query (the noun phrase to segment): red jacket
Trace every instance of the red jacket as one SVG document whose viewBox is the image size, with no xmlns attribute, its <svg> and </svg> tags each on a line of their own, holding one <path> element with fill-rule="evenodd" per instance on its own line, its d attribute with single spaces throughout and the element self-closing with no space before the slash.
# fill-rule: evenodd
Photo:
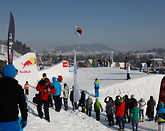
<svg viewBox="0 0 165 131">
<path fill-rule="evenodd" d="M 56 89 L 50 85 L 50 81 L 49 80 L 49 85 L 47 86 L 46 87 L 43 83 L 42 85 L 40 84 L 37 85 L 36 90 L 40 92 L 40 99 L 43 100 L 48 100 L 48 95 L 49 97 L 50 93 L 55 94 L 56 93 Z M 51 91 L 49 93 L 48 89 L 48 87 Z M 45 91 L 46 89 L 46 93 Z"/>
<path fill-rule="evenodd" d="M 123 103 L 117 107 L 117 109 L 116 116 L 114 117 L 120 116 L 124 116 L 125 103 L 125 101 L 123 101 Z"/>
</svg>

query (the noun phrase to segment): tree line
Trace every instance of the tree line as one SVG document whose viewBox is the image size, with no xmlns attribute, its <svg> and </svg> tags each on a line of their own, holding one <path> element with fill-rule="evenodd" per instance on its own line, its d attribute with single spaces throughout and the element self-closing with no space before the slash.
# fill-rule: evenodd
<svg viewBox="0 0 165 131">
<path fill-rule="evenodd" d="M 32 52 L 31 48 L 26 45 L 26 44 L 21 42 L 21 41 L 16 40 L 13 47 L 14 47 L 14 50 L 19 53 L 23 55 L 29 52 Z M 4 41 L 0 40 L 0 44 L 5 45 L 7 45 L 7 40 Z"/>
</svg>

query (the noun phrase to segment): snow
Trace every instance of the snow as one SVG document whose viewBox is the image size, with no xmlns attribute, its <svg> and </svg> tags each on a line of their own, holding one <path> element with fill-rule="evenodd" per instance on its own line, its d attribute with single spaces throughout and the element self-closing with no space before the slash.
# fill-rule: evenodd
<svg viewBox="0 0 165 131">
<path fill-rule="evenodd" d="M 158 101 L 159 90 L 160 86 L 161 79 L 163 78 L 163 75 L 155 74 L 147 74 L 136 71 L 131 71 L 131 79 L 126 81 L 126 70 L 112 68 L 106 67 L 99 68 L 78 68 L 78 78 L 80 89 L 86 91 L 86 97 L 91 96 L 95 103 L 94 91 L 93 84 L 96 77 L 100 80 L 100 95 L 99 100 L 103 107 L 104 111 L 100 113 L 101 120 L 96 122 L 95 113 L 92 109 L 92 114 L 90 118 L 84 113 L 80 112 L 81 108 L 75 111 L 72 110 L 72 106 L 70 101 L 68 101 L 69 105 L 69 110 L 67 111 L 61 109 L 61 111 L 57 112 L 52 108 L 49 109 L 50 119 L 51 122 L 49 123 L 45 120 L 38 117 L 36 106 L 32 101 L 32 99 L 37 92 L 35 89 L 35 85 L 31 85 L 30 90 L 30 94 L 27 98 L 28 108 L 29 112 L 28 113 L 28 124 L 24 131 L 39 131 L 37 130 L 43 131 L 47 130 L 76 131 L 92 131 L 90 130 L 97 131 L 105 131 L 118 130 L 118 124 L 112 127 L 108 126 L 108 122 L 105 120 L 106 116 L 104 98 L 107 96 L 111 96 L 114 100 L 116 95 L 124 96 L 126 93 L 129 97 L 133 94 L 138 101 L 142 96 L 146 102 L 148 101 L 150 96 L 153 95 L 156 102 Z M 145 115 L 145 122 L 139 124 L 139 130 L 144 131 L 148 131 L 157 130 L 157 124 L 153 121 L 149 121 Z M 69 75 L 64 78 L 63 83 L 67 83 L 70 87 L 70 91 L 73 84 L 73 75 Z M 130 122 L 129 124 L 125 124 L 125 130 L 129 131 L 132 130 L 132 126 Z M 22 82 L 22 79 L 18 80 Z M 74 72 L 69 72 L 72 73 Z"/>
</svg>

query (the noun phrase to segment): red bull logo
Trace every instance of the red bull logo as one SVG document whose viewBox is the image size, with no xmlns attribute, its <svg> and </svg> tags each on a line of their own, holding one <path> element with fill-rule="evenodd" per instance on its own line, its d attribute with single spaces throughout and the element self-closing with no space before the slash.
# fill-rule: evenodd
<svg viewBox="0 0 165 131">
<path fill-rule="evenodd" d="M 63 62 L 63 67 L 68 67 L 68 62 Z"/>
<path fill-rule="evenodd" d="M 23 68 L 30 66 L 34 66 L 34 57 L 30 57 L 28 60 L 23 63 L 22 64 Z"/>
</svg>

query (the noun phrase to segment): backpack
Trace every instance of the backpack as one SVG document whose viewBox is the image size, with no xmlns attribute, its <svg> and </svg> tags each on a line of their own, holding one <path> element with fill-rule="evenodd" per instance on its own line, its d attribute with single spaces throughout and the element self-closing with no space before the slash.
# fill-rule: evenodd
<svg viewBox="0 0 165 131">
<path fill-rule="evenodd" d="M 34 104 L 38 104 L 39 96 L 39 94 L 35 94 L 35 98 L 34 96 L 33 101 Z"/>
</svg>

